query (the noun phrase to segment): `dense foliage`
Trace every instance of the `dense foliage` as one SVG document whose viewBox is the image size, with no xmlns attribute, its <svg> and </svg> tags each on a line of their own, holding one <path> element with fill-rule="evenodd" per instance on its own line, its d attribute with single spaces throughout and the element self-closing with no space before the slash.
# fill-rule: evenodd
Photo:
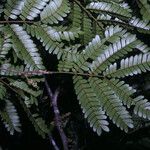
<svg viewBox="0 0 150 150">
<path fill-rule="evenodd" d="M 47 136 L 53 128 L 52 120 L 46 120 L 42 115 L 39 102 L 45 94 L 44 89 L 45 75 L 48 76 L 62 75 L 62 81 L 64 74 L 72 77 L 72 79 L 76 95 L 86 119 L 95 132 L 99 135 L 104 131 L 109 132 L 109 122 L 111 121 L 118 127 L 126 132 L 135 126 L 134 120 L 135 116 L 150 120 L 150 102 L 142 95 L 138 93 L 136 89 L 131 85 L 126 83 L 126 78 L 131 79 L 140 74 L 144 74 L 150 70 L 150 48 L 139 36 L 146 36 L 150 34 L 150 0 L 138 0 L 130 2 L 123 0 L 83 0 L 85 1 L 72 0 L 3 0 L 0 5 L 0 103 L 1 107 L 0 111 L 0 115 L 5 126 L 12 135 L 14 131 L 21 132 L 21 125 L 15 104 L 19 102 L 37 132 L 43 137 Z M 53 57 L 57 56 L 57 63 L 53 63 L 51 60 L 45 59 L 49 54 Z M 50 63 L 54 66 L 52 70 L 48 67 Z"/>
</svg>

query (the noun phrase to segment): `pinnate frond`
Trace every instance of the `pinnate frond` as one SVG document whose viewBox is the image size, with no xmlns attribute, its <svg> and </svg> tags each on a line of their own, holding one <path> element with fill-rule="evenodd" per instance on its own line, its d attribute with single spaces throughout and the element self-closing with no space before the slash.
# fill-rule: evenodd
<svg viewBox="0 0 150 150">
<path fill-rule="evenodd" d="M 27 33 L 23 28 L 23 27 L 18 25 L 12 24 L 12 25 L 8 27 L 8 31 L 7 32 L 11 33 L 12 39 L 11 37 L 11 41 L 13 45 L 14 50 L 15 50 L 18 55 L 18 56 L 20 59 L 25 61 L 25 63 L 30 70 L 34 70 L 41 69 L 41 71 L 44 67 L 40 56 L 38 52 L 38 48 L 37 50 L 36 46 L 31 39 L 30 35 L 28 34 Z"/>
<path fill-rule="evenodd" d="M 126 132 L 128 132 L 128 128 L 133 128 L 133 122 L 129 113 L 126 109 L 127 108 L 123 106 L 122 102 L 119 98 L 114 92 L 104 81 L 97 78 L 89 78 L 89 81 L 91 86 L 97 95 L 101 104 L 102 107 L 106 113 L 113 122 L 115 124 L 119 127 Z"/>
<path fill-rule="evenodd" d="M 5 59 L 6 57 L 6 56 L 11 48 L 12 44 L 11 43 L 10 35 L 5 34 L 7 35 L 1 34 L 0 37 L 0 57 L 1 59 Z"/>
<path fill-rule="evenodd" d="M 150 69 L 150 55 L 148 54 L 141 54 L 139 55 L 131 56 L 131 57 L 124 59 L 122 59 L 120 63 L 120 66 L 117 70 L 117 66 L 116 63 L 112 65 L 107 69 L 106 70 L 104 73 L 105 76 L 111 77 L 115 77 L 119 78 L 127 76 L 131 76 L 135 75 L 140 74 L 143 72 L 149 71 Z"/>
<path fill-rule="evenodd" d="M 137 0 L 137 2 L 139 6 L 141 15 L 142 15 L 143 19 L 143 20 L 147 20 L 150 21 L 150 7 L 149 0 Z"/>
<path fill-rule="evenodd" d="M 98 11 L 109 14 L 115 14 L 119 16 L 130 18 L 131 16 L 131 9 L 127 8 L 124 7 L 116 3 L 108 2 L 90 2 L 92 3 L 88 4 L 86 8 L 94 11 Z"/>
<path fill-rule="evenodd" d="M 104 111 L 102 109 L 100 101 L 94 91 L 90 86 L 88 82 L 80 76 L 78 77 L 75 76 L 74 79 L 75 88 L 78 99 L 84 114 L 88 121 L 90 125 L 97 134 L 100 135 L 102 131 L 103 130 L 108 132 L 109 131 L 107 119 L 106 121 L 106 117 L 107 118 Z"/>
<path fill-rule="evenodd" d="M 42 22 L 46 24 L 55 24 L 53 23 L 57 24 L 59 21 L 63 21 L 64 19 L 70 11 L 70 8 L 68 0 L 51 0 L 53 1 L 49 1 L 51 2 L 47 5 L 46 6 L 43 11 L 42 11 L 40 15 L 41 19 Z"/>
<path fill-rule="evenodd" d="M 5 108 L 3 109 L 5 110 L 0 111 L 0 115 L 2 119 L 4 122 L 6 128 L 10 133 L 12 136 L 14 133 L 14 131 L 21 132 L 20 126 L 21 126 L 18 114 L 15 107 L 14 107 L 13 103 L 9 100 L 5 100 L 6 104 Z"/>
<path fill-rule="evenodd" d="M 120 81 L 119 79 L 115 79 L 113 78 L 109 80 L 108 79 L 104 79 L 104 80 L 107 84 L 115 93 L 123 103 L 125 106 L 126 104 L 129 109 L 132 105 L 133 105 L 135 104 L 132 96 L 133 96 L 133 94 L 137 91 L 131 87 L 131 86 L 127 84 L 126 85 L 124 81 Z"/>
</svg>

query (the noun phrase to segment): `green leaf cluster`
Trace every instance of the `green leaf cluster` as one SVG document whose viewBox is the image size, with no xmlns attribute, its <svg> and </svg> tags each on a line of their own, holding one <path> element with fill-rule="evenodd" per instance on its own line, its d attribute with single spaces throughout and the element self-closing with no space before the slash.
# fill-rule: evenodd
<svg viewBox="0 0 150 150">
<path fill-rule="evenodd" d="M 137 35 L 140 34 L 149 36 L 150 32 L 150 12 L 148 0 L 136 0 L 140 15 L 136 15 L 128 3 L 123 0 L 88 0 L 81 2 L 78 0 L 71 1 L 67 0 L 5 0 L 0 6 L 0 99 L 5 103 L 4 107 L 0 112 L 3 121 L 8 131 L 13 134 L 15 130 L 20 132 L 20 123 L 17 111 L 13 104 L 15 100 L 11 100 L 11 95 L 5 94 L 11 90 L 16 93 L 21 105 L 38 133 L 44 137 L 50 132 L 49 125 L 46 124 L 46 120 L 43 119 L 39 110 L 39 105 L 38 100 L 42 95 L 43 81 L 43 74 L 53 73 L 44 62 L 43 54 L 50 55 L 56 55 L 58 62 L 57 74 L 73 74 L 73 83 L 75 91 L 85 117 L 95 132 L 99 135 L 104 131 L 109 132 L 109 119 L 118 127 L 126 132 L 134 127 L 134 122 L 132 118 L 133 113 L 138 116 L 150 120 L 150 102 L 143 96 L 138 94 L 138 91 L 124 81 L 124 77 L 132 77 L 150 71 L 150 47 L 142 41 Z M 36 111 L 31 111 L 34 106 Z M 52 63 L 50 59 L 47 63 Z"/>
</svg>

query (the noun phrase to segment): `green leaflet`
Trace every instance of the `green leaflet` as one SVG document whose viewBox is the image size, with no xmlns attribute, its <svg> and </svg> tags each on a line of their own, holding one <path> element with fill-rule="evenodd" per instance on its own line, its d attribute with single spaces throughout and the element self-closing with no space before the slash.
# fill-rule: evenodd
<svg viewBox="0 0 150 150">
<path fill-rule="evenodd" d="M 75 40 L 75 38 L 78 38 L 81 33 L 82 33 L 79 28 L 73 28 L 68 31 L 67 32 L 65 28 L 63 29 L 55 29 L 55 27 L 51 27 L 46 25 L 43 25 L 40 27 L 41 26 L 35 27 L 35 33 L 38 39 L 43 37 L 39 37 L 42 36 L 42 32 L 43 34 L 47 34 L 47 38 L 50 38 L 52 41 L 57 42 L 62 42 L 64 40 L 68 41 Z M 37 27 L 40 31 L 37 32 Z"/>
<path fill-rule="evenodd" d="M 108 126 L 108 122 L 106 120 L 107 116 L 106 118 L 105 112 L 104 112 L 101 107 L 101 103 L 93 89 L 90 86 L 90 85 L 86 80 L 79 76 L 80 77 L 74 77 L 74 81 L 76 93 L 79 100 L 79 102 L 83 111 L 85 115 L 85 116 L 90 124 L 90 125 L 93 129 L 99 135 L 101 134 L 102 130 L 103 128 L 103 130 L 108 132 L 109 130 Z"/>
<path fill-rule="evenodd" d="M 94 21 L 89 18 L 88 14 L 83 11 L 79 6 L 78 4 L 74 2 L 73 4 L 73 8 L 71 9 L 73 9 L 70 17 L 72 21 L 72 26 L 75 27 L 81 27 L 81 30 L 85 33 L 82 36 L 82 41 L 80 41 L 84 44 L 87 44 L 94 36 L 95 33 L 102 34 L 101 30 L 99 28 L 100 24 L 102 26 L 99 22 L 98 24 L 94 22 Z"/>
<path fill-rule="evenodd" d="M 148 100 L 143 97 L 145 96 L 139 96 L 135 98 L 134 101 L 135 102 L 134 113 L 138 115 L 140 117 L 150 119 L 150 102 L 148 102 Z"/>
<path fill-rule="evenodd" d="M 120 40 L 116 42 L 115 42 L 109 46 L 105 49 L 104 49 L 102 54 L 99 55 L 95 61 L 94 60 L 90 66 L 90 68 L 91 72 L 100 73 L 109 65 L 116 60 L 124 56 L 128 52 L 132 51 L 132 49 L 136 46 L 138 42 L 135 37 L 136 36 L 130 35 L 126 36 L 128 37 L 123 38 Z"/>
<path fill-rule="evenodd" d="M 34 20 L 34 18 L 36 18 L 41 12 L 47 4 L 47 2 L 51 1 L 49 0 L 31 0 L 33 1 L 29 0 L 25 0 L 25 2 L 22 9 L 21 10 L 21 18 L 23 19 Z"/>
<path fill-rule="evenodd" d="M 128 58 L 124 59 L 122 59 L 120 63 L 120 66 L 117 70 L 117 66 L 116 63 L 112 65 L 110 65 L 110 67 L 106 69 L 106 70 L 103 74 L 106 76 L 115 77 L 122 78 L 120 77 L 131 76 L 138 74 L 141 74 L 143 72 L 147 72 L 145 71 L 150 70 L 150 55 L 148 54 L 141 54 L 139 55 L 135 55 L 134 57 L 132 56 Z"/>
<path fill-rule="evenodd" d="M 0 67 L 0 75 L 5 76 L 14 76 L 21 75 L 21 74 L 24 70 L 24 66 L 14 66 L 7 62 L 3 62 L 3 63 Z"/>
<path fill-rule="evenodd" d="M 134 17 L 130 20 L 129 24 L 134 27 L 138 29 L 139 32 L 148 33 L 150 33 L 150 26 L 149 21 L 144 20 L 140 20 L 139 18 Z"/>
<path fill-rule="evenodd" d="M 82 11 L 80 7 L 74 2 L 73 4 L 73 8 L 71 10 L 72 14 L 71 12 L 72 24 L 72 26 L 75 27 L 79 28 L 81 26 L 82 22 Z"/>
<path fill-rule="evenodd" d="M 129 109 L 132 105 L 133 105 L 135 104 L 133 98 L 132 99 L 133 94 L 137 91 L 134 89 L 123 81 L 121 81 L 118 79 L 116 79 L 112 78 L 111 80 L 105 79 L 104 80 L 107 84 L 116 94 L 121 100 L 125 106 L 126 104 Z"/>
<path fill-rule="evenodd" d="M 2 83 L 0 83 L 0 100 L 3 100 L 5 97 L 6 93 L 6 89 Z"/>
<path fill-rule="evenodd" d="M 46 134 L 50 133 L 49 132 L 48 126 L 46 125 L 44 120 L 37 114 L 34 114 L 32 115 L 33 119 L 31 120 L 35 128 L 35 129 L 38 133 L 40 135 L 44 138 L 45 138 Z"/>
<path fill-rule="evenodd" d="M 12 136 L 14 133 L 14 131 L 21 132 L 20 127 L 21 126 L 18 114 L 17 113 L 16 109 L 12 102 L 8 100 L 5 100 L 6 104 L 5 108 L 3 109 L 5 110 L 0 111 L 0 115 L 2 119 L 4 122 L 4 124 L 6 128 L 10 133 Z"/>
<path fill-rule="evenodd" d="M 49 0 L 32 0 L 34 1 L 27 0 L 23 0 L 19 1 L 15 0 L 12 1 L 8 0 L 8 2 L 6 4 L 5 15 L 7 16 L 4 18 L 9 19 L 7 18 L 18 19 L 16 18 L 21 17 L 24 21 L 25 19 L 32 20 L 38 16 L 47 4 L 48 1 L 49 3 Z"/>
<path fill-rule="evenodd" d="M 120 14 L 120 16 L 130 18 L 131 16 L 131 11 L 130 9 L 126 9 L 126 8 L 116 3 L 109 2 L 111 3 L 105 2 L 91 2 L 86 8 L 91 10 L 100 11 L 105 13 L 105 12 L 109 14 L 115 14 L 119 16 Z"/>
<path fill-rule="evenodd" d="M 84 16 L 83 14 L 81 19 L 83 20 L 82 29 L 85 34 L 83 36 L 83 43 L 86 44 L 90 42 L 88 41 L 92 41 L 90 40 L 94 37 L 92 29 L 93 29 L 92 24 L 93 26 L 91 19 L 90 20 L 86 13 L 85 12 Z"/>
<path fill-rule="evenodd" d="M 113 27 L 114 26 L 110 26 L 109 28 L 105 30 L 105 38 L 101 39 L 99 35 L 96 35 L 94 39 L 90 42 L 89 43 L 81 53 L 81 54 L 78 58 L 77 62 L 75 63 L 77 64 L 79 68 L 83 69 L 84 71 L 88 71 L 91 73 L 97 74 L 100 73 L 105 70 L 108 66 L 112 66 L 111 64 L 117 60 L 123 57 L 127 54 L 132 51 L 136 48 L 137 49 L 143 53 L 149 52 L 149 47 L 135 37 L 135 35 L 130 34 L 121 28 L 117 26 Z M 90 63 L 88 61 L 88 59 L 94 60 Z"/>
<path fill-rule="evenodd" d="M 72 28 L 68 31 L 66 31 L 64 27 L 61 29 L 58 28 L 58 29 L 54 27 L 50 27 L 46 25 L 40 25 L 38 26 L 25 26 L 26 30 L 27 28 L 28 33 L 31 33 L 33 37 L 34 36 L 41 41 L 46 50 L 50 53 L 56 54 L 59 60 L 62 57 L 66 57 L 70 48 L 63 48 L 64 46 L 63 40 L 64 42 L 64 40 L 68 42 L 72 41 L 80 37 L 78 36 L 82 33 L 79 28 Z"/>
<path fill-rule="evenodd" d="M 123 81 L 121 81 L 118 79 L 113 79 L 109 80 L 105 79 L 104 80 L 107 84 L 116 94 L 121 100 L 125 106 L 126 104 L 129 109 L 132 106 L 134 106 L 134 114 L 139 115 L 137 116 L 145 118 L 150 119 L 150 104 L 147 99 L 144 98 L 144 96 L 138 96 L 134 98 L 133 95 L 134 93 L 135 95 L 136 90 L 134 89 Z"/>
<path fill-rule="evenodd" d="M 119 25 L 123 27 L 128 29 L 129 30 L 133 30 L 135 28 L 140 32 L 146 34 L 150 34 L 150 26 L 149 21 L 145 20 L 141 20 L 141 19 L 134 16 L 130 19 L 129 19 L 127 23 L 126 21 L 119 19 L 121 18 L 115 18 L 115 19 L 111 16 L 106 14 L 106 15 L 104 14 L 100 14 L 102 15 L 98 15 L 97 19 L 101 22 L 103 22 L 109 25 L 110 24 Z"/>
<path fill-rule="evenodd" d="M 110 0 L 96 0 L 94 1 L 101 2 L 110 2 Z M 113 2 L 118 3 L 122 2 L 124 0 L 113 0 Z M 88 0 L 91 2 L 92 2 L 92 0 Z"/>
<path fill-rule="evenodd" d="M 77 63 L 78 67 L 83 69 L 84 70 L 89 70 L 89 66 L 85 66 L 88 65 L 87 61 L 89 58 L 93 60 L 97 57 L 102 53 L 103 53 L 104 50 L 108 48 L 107 44 L 105 43 L 109 42 L 111 43 L 115 41 L 120 39 L 120 37 L 122 37 L 126 36 L 126 30 L 123 29 L 118 26 L 112 26 L 108 27 L 105 31 L 105 38 L 103 39 L 101 39 L 99 35 L 96 35 L 94 39 L 90 42 L 89 43 L 82 52 L 78 59 Z"/>
<path fill-rule="evenodd" d="M 148 0 L 138 0 L 137 2 L 140 8 L 141 15 L 142 15 L 144 20 L 146 20 L 150 21 L 150 15 L 149 17 L 150 11 L 150 3 L 149 5 Z"/>
<path fill-rule="evenodd" d="M 70 72 L 68 71 L 72 70 L 76 72 L 76 69 L 79 67 L 73 62 L 78 62 L 78 61 L 80 54 L 81 53 L 77 52 L 78 48 L 82 45 L 79 44 L 77 44 L 71 47 L 67 47 L 65 50 L 65 52 L 62 57 L 62 61 L 59 61 L 58 68 L 59 71 L 66 71 Z"/>
<path fill-rule="evenodd" d="M 18 82 L 20 81 L 13 81 L 15 82 L 11 82 L 10 85 L 11 85 L 22 90 L 27 93 L 34 96 L 34 97 L 38 97 L 41 93 L 41 91 L 40 90 L 36 91 L 35 91 L 26 84 L 26 83 L 22 81 Z"/>
<path fill-rule="evenodd" d="M 30 70 L 40 69 L 44 69 L 44 66 L 43 66 L 41 58 L 38 52 L 38 48 L 37 50 L 36 46 L 30 38 L 30 36 L 26 33 L 28 32 L 24 31 L 22 27 L 18 25 L 12 24 L 14 25 L 11 25 L 8 29 L 9 31 L 7 32 L 11 33 L 13 46 L 14 49 L 18 55 L 18 56 L 20 59 L 24 59 L 25 63 L 27 64 L 27 68 L 30 68 Z"/>
<path fill-rule="evenodd" d="M 114 91 L 110 89 L 104 81 L 97 78 L 90 78 L 89 81 L 91 86 L 97 95 L 101 104 L 102 107 L 106 113 L 113 122 L 115 124 L 123 130 L 127 132 L 128 132 L 128 127 L 133 128 L 133 122 L 130 115 L 126 109 L 122 104 L 122 102 L 119 98 L 114 92 Z"/>
<path fill-rule="evenodd" d="M 41 138 L 45 138 L 48 133 L 50 132 L 48 127 L 45 122 L 42 118 L 41 116 L 40 118 L 40 115 L 36 113 L 34 114 L 31 113 L 30 108 L 29 110 L 25 103 L 21 100 L 20 101 L 20 102 L 24 110 L 29 118 L 29 119 L 32 123 L 34 127 L 36 132 L 40 135 L 43 137 Z"/>
<path fill-rule="evenodd" d="M 55 35 L 48 33 L 50 32 L 46 32 L 46 28 L 44 28 L 41 26 L 36 27 L 36 29 L 33 25 L 32 31 L 32 33 L 34 29 L 36 31 L 31 35 L 35 34 L 33 35 L 37 37 L 37 39 L 39 39 L 42 43 L 44 47 L 45 45 L 45 50 L 49 51 L 49 53 L 53 52 L 54 51 L 56 52 L 57 50 L 57 52 L 61 50 L 63 46 L 63 43 L 58 43 L 60 42 L 54 41 L 56 40 L 51 37 Z"/>
<path fill-rule="evenodd" d="M 21 11 L 25 2 L 25 0 L 20 1 L 16 0 L 8 0 L 5 6 L 5 11 L 4 9 L 5 17 L 6 21 L 9 17 L 13 19 L 17 19 L 17 18 L 21 13 Z"/>
<path fill-rule="evenodd" d="M 11 48 L 12 44 L 11 46 L 11 42 L 10 35 L 0 35 L 0 57 L 1 59 L 5 59 L 6 57 L 6 56 Z"/>
<path fill-rule="evenodd" d="M 41 19 L 40 21 L 44 22 L 45 23 L 49 23 L 53 24 L 54 23 L 58 23 L 58 19 L 59 21 L 63 21 L 63 17 L 66 17 L 70 10 L 69 4 L 67 0 L 63 1 L 64 0 L 52 0 L 54 1 L 46 0 L 31 0 L 33 1 L 28 0 L 24 0 L 20 1 L 16 0 L 8 0 L 7 4 L 6 2 L 6 7 L 4 13 L 5 11 L 5 18 L 7 19 L 9 18 L 16 19 L 19 17 L 21 17 L 21 19 L 26 20 L 24 19 L 32 20 L 40 15 Z"/>
<path fill-rule="evenodd" d="M 68 0 L 52 0 L 44 9 L 41 13 L 40 15 L 41 19 L 42 22 L 46 24 L 48 23 L 51 24 L 55 24 L 53 23 L 57 24 L 59 20 L 60 21 L 61 21 L 65 20 L 63 18 L 67 16 L 67 15 L 70 11 L 70 9 L 69 5 Z"/>
<path fill-rule="evenodd" d="M 24 96 L 24 100 L 26 100 L 24 102 L 28 108 L 30 108 L 35 104 L 37 107 L 38 105 L 38 99 L 35 97 L 31 95 L 30 97 Z"/>
</svg>

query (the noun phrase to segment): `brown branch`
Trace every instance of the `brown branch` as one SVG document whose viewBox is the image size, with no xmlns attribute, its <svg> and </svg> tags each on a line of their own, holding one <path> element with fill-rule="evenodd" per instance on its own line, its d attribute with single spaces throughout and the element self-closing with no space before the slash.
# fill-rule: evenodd
<svg viewBox="0 0 150 150">
<path fill-rule="evenodd" d="M 138 28 L 141 29 L 143 28 L 132 26 L 134 25 L 128 24 L 128 23 L 115 20 L 111 19 L 110 20 L 98 19 L 98 21 L 111 23 L 114 24 L 119 24 L 124 27 L 125 27 L 130 30 L 134 28 Z"/>
<path fill-rule="evenodd" d="M 0 24 L 24 24 L 25 23 L 29 24 L 33 24 L 37 21 L 27 21 L 19 20 L 21 21 L 17 20 L 0 20 Z"/>
<path fill-rule="evenodd" d="M 84 76 L 93 77 L 104 78 L 104 76 L 92 74 L 90 73 L 85 73 L 71 72 L 59 71 L 61 72 L 57 71 L 51 71 L 43 70 L 27 71 L 19 72 L 14 70 L 1 68 L 0 69 L 1 70 L 3 71 L 14 72 L 15 75 L 11 75 L 14 76 L 27 76 L 42 75 L 57 75 L 55 74 L 60 75 L 64 74 L 69 75 L 73 75 Z"/>
<path fill-rule="evenodd" d="M 68 150 L 68 143 L 67 138 L 62 127 L 62 121 L 58 107 L 57 101 L 58 101 L 59 90 L 57 89 L 54 94 L 52 92 L 50 88 L 46 79 L 46 76 L 45 79 L 45 84 L 49 98 L 51 99 L 51 103 L 53 108 L 55 118 L 54 122 L 55 120 L 55 124 L 60 135 L 64 150 Z"/>
</svg>

